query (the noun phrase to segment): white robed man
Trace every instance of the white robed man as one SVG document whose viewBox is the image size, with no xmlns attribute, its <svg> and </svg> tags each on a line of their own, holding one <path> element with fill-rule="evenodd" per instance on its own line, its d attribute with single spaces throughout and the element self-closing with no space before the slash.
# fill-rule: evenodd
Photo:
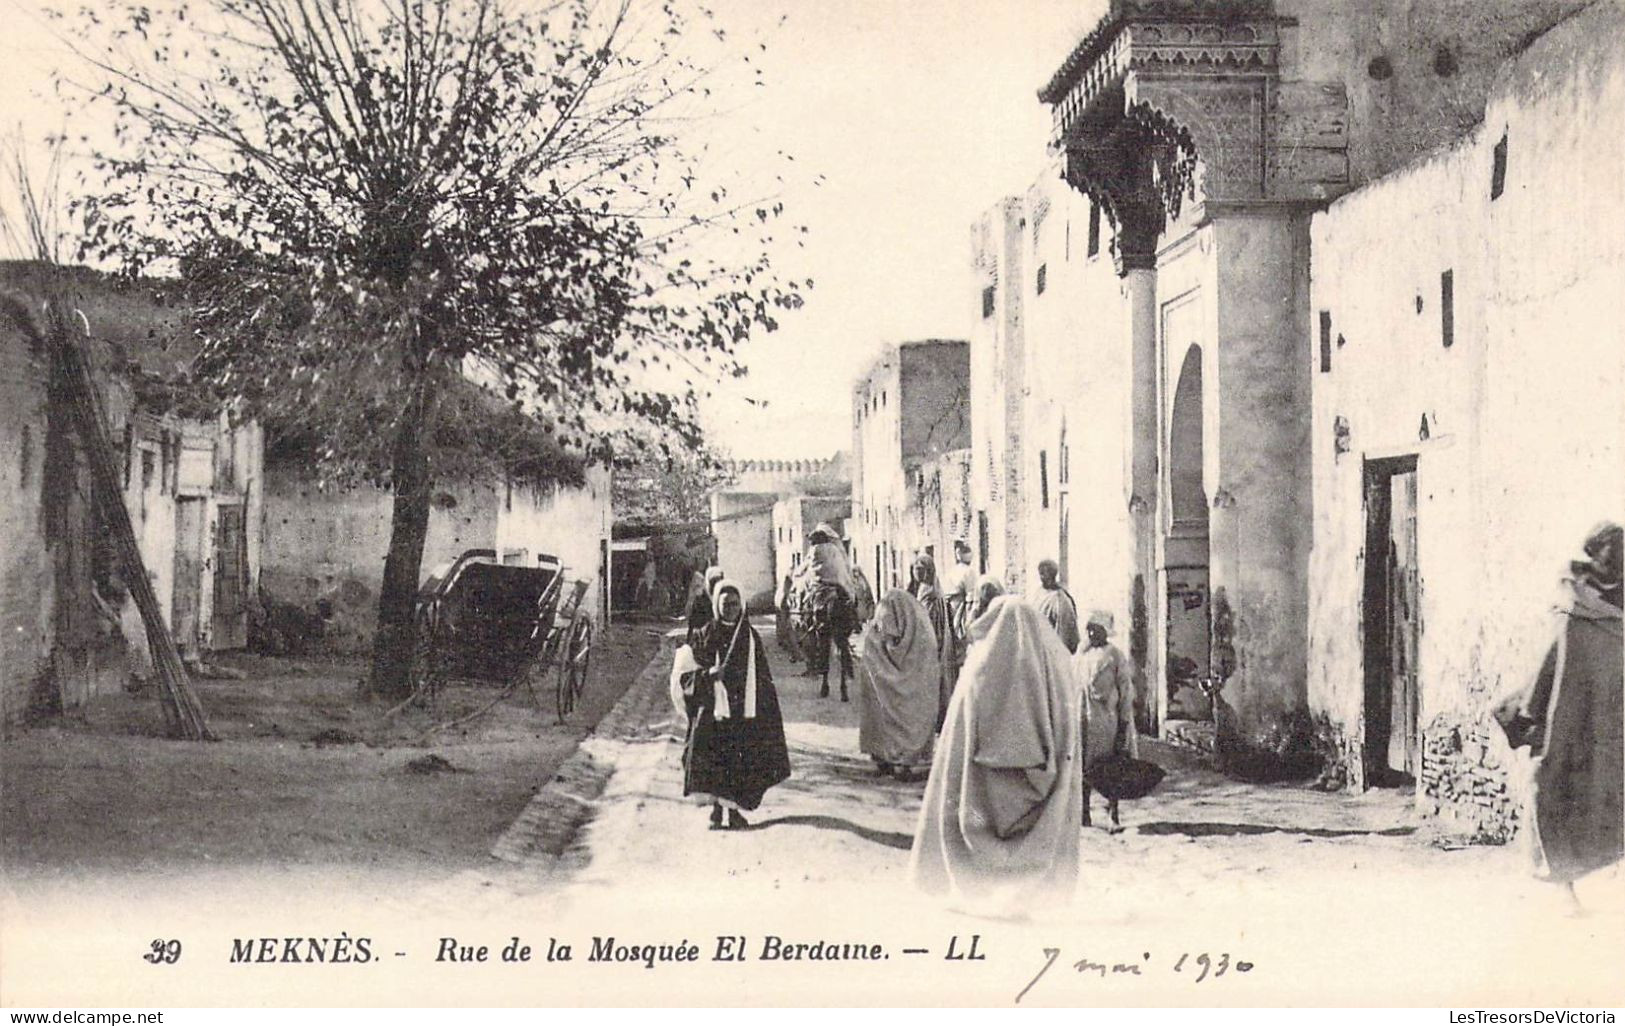
<svg viewBox="0 0 1625 1026">
<path fill-rule="evenodd" d="M 1079 870 L 1079 818 L 1082 793 L 1080 715 L 1072 668 L 1056 634 L 1031 606 L 1014 597 L 1000 596 L 970 625 L 971 645 L 935 755 L 910 858 L 909 875 L 915 886 L 967 911 L 1015 917 L 1071 898 Z"/>
<path fill-rule="evenodd" d="M 1137 733 L 1134 722 L 1134 681 L 1132 667 L 1125 655 L 1109 639 L 1113 624 L 1111 612 L 1097 610 L 1091 613 L 1086 626 L 1087 645 L 1074 656 L 1077 680 L 1081 688 L 1085 727 L 1084 773 L 1115 753 L 1138 759 Z M 1086 784 L 1083 791 L 1082 825 L 1091 825 L 1091 793 Z M 1107 802 L 1113 831 L 1120 829 L 1117 799 Z"/>
<path fill-rule="evenodd" d="M 1080 642 L 1076 601 L 1059 582 L 1059 564 L 1051 559 L 1043 559 L 1037 567 L 1040 586 L 1033 600 L 1033 605 L 1054 629 L 1070 654 L 1076 653 Z"/>
</svg>

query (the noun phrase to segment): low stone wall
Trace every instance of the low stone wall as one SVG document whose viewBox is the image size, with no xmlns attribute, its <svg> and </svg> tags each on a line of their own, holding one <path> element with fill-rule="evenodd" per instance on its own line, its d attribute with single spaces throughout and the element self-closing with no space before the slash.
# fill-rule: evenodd
<svg viewBox="0 0 1625 1026">
<path fill-rule="evenodd" d="M 1422 768 L 1419 795 L 1423 813 L 1438 816 L 1445 825 L 1482 843 L 1507 843 L 1518 833 L 1521 816 L 1521 803 L 1509 784 L 1510 753 L 1495 724 L 1487 722 L 1450 722 L 1440 718 L 1423 730 Z"/>
</svg>

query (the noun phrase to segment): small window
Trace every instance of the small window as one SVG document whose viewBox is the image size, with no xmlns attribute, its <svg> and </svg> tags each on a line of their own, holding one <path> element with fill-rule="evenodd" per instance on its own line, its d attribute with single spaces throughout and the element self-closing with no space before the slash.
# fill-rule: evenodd
<svg viewBox="0 0 1625 1026">
<path fill-rule="evenodd" d="M 1453 270 L 1446 270 L 1441 273 L 1440 282 L 1441 328 L 1441 340 L 1444 348 L 1450 348 L 1454 342 L 1453 291 Z"/>
<path fill-rule="evenodd" d="M 1087 256 L 1092 257 L 1097 256 L 1100 250 L 1101 232 L 1101 225 L 1100 208 L 1098 204 L 1091 202 L 1088 233 Z"/>
<path fill-rule="evenodd" d="M 1040 266 L 1037 271 L 1036 278 L 1036 293 L 1041 295 L 1046 291 L 1047 269 L 1047 264 Z"/>
<path fill-rule="evenodd" d="M 996 303 L 996 292 L 994 286 L 986 286 L 982 292 L 982 314 L 983 318 L 991 317 L 995 311 Z"/>
<path fill-rule="evenodd" d="M 1049 483 L 1048 474 L 1047 451 L 1040 450 L 1039 455 L 1039 471 L 1041 507 L 1045 509 L 1049 508 Z"/>
<path fill-rule="evenodd" d="M 1504 133 L 1493 149 L 1492 183 L 1491 181 L 1490 197 L 1492 201 L 1499 198 L 1504 192 L 1508 152 L 1508 136 Z"/>
<path fill-rule="evenodd" d="M 1322 310 L 1319 314 L 1319 337 L 1320 373 L 1330 373 L 1332 365 L 1332 321 L 1330 311 Z"/>
</svg>

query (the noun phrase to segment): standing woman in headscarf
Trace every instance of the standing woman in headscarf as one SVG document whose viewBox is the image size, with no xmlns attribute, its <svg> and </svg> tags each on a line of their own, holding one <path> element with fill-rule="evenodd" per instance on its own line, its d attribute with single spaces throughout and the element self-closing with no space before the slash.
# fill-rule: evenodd
<svg viewBox="0 0 1625 1026">
<path fill-rule="evenodd" d="M 764 645 L 745 615 L 742 593 L 737 585 L 724 579 L 713 590 L 716 618 L 699 633 L 694 653 L 700 670 L 695 676 L 695 713 L 684 757 L 684 794 L 711 799 L 711 828 L 741 829 L 747 825 L 741 811 L 757 809 L 766 790 L 790 777 L 790 765 L 780 709 Z"/>
<path fill-rule="evenodd" d="M 947 672 L 954 664 L 953 636 L 949 604 L 938 583 L 934 562 L 929 555 L 922 553 L 915 558 L 910 570 L 909 594 L 915 597 L 925 609 L 937 644 L 938 668 L 938 699 L 937 730 L 941 729 L 954 686 L 954 678 Z"/>
<path fill-rule="evenodd" d="M 865 626 L 858 683 L 860 720 L 859 747 L 875 761 L 880 776 L 895 774 L 900 782 L 919 780 L 930 766 L 933 739 L 938 721 L 938 695 L 940 679 L 939 647 L 924 605 L 905 591 L 895 588 L 883 597 L 873 619 Z"/>
<path fill-rule="evenodd" d="M 1495 714 L 1513 747 L 1530 746 L 1533 775 L 1531 791 L 1537 874 L 1563 886 L 1572 902 L 1576 879 L 1620 861 L 1625 848 L 1625 743 L 1622 739 L 1622 721 L 1625 717 L 1625 652 L 1622 648 L 1622 553 L 1625 549 L 1625 534 L 1619 524 L 1603 523 L 1592 530 L 1583 545 L 1583 557 L 1571 563 L 1564 604 L 1557 610 L 1556 637 L 1532 685 L 1498 705 Z"/>
<path fill-rule="evenodd" d="M 1068 655 L 1050 625 L 1030 606 L 1012 597 L 998 597 L 970 627 L 972 642 L 931 769 L 909 865 L 910 879 L 925 892 L 944 895 L 967 910 L 1011 914 L 1070 898 L 1079 868 L 1079 823 L 1082 791 L 1079 707 Z"/>
</svg>

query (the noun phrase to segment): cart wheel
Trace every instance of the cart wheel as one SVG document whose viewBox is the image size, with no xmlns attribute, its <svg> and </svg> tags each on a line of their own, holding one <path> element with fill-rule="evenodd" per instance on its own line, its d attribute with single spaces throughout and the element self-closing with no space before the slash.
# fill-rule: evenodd
<svg viewBox="0 0 1625 1026">
<path fill-rule="evenodd" d="M 591 620 L 583 616 L 577 616 L 561 639 L 555 656 L 558 667 L 558 678 L 556 688 L 558 714 L 560 724 L 572 712 L 584 689 L 590 648 L 592 627 Z"/>
<path fill-rule="evenodd" d="M 593 625 L 591 619 L 579 619 L 573 629 L 569 648 L 572 666 L 572 687 L 576 701 L 579 701 L 585 689 L 589 675 Z"/>
</svg>

